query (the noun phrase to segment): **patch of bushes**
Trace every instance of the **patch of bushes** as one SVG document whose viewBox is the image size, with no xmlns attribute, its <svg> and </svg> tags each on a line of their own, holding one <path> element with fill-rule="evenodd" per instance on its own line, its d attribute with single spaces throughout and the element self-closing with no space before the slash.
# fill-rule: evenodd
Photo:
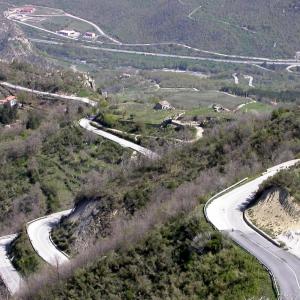
<svg viewBox="0 0 300 300">
<path fill-rule="evenodd" d="M 59 249 L 67 253 L 70 253 L 70 240 L 72 243 L 72 239 L 75 237 L 72 237 L 73 230 L 76 226 L 78 224 L 69 222 L 66 225 L 65 223 L 63 229 L 60 225 L 51 232 L 51 236 L 54 243 Z"/>
<path fill-rule="evenodd" d="M 261 185 L 257 194 L 257 199 L 264 191 L 274 187 L 284 190 L 291 196 L 299 203 L 300 203 L 300 193 L 299 189 L 300 185 L 300 166 L 298 163 L 298 165 L 290 169 L 281 171 L 274 176 L 268 179 Z"/>
<path fill-rule="evenodd" d="M 90 299 L 200 299 L 241 299 L 266 297 L 270 299 L 275 299 L 268 273 L 256 262 L 254 258 L 244 252 L 219 234 L 214 232 L 201 238 L 201 246 L 205 251 L 198 251 L 194 241 L 200 234 L 211 230 L 203 218 L 202 213 L 198 212 L 188 216 L 181 215 L 161 228 L 153 231 L 139 243 L 113 252 L 84 268 L 77 270 L 71 278 L 64 282 L 62 281 L 53 286 L 48 286 L 41 291 L 35 292 L 33 299 Z"/>
<path fill-rule="evenodd" d="M 26 228 L 23 228 L 16 239 L 12 243 L 9 250 L 9 255 L 15 268 L 24 276 L 26 277 L 38 271 L 42 265 L 42 261 L 33 249 L 26 232 Z"/>
<path fill-rule="evenodd" d="M 17 107 L 15 106 L 11 107 L 9 104 L 5 104 L 0 106 L 0 123 L 5 124 L 9 124 L 16 120 L 17 116 Z"/>
</svg>

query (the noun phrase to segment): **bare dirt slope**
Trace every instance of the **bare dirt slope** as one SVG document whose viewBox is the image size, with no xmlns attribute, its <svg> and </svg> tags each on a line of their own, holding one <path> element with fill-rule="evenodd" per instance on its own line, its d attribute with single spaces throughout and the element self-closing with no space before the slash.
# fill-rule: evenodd
<svg viewBox="0 0 300 300">
<path fill-rule="evenodd" d="M 248 210 L 246 213 L 251 220 L 255 224 L 259 227 L 263 229 L 268 233 L 275 237 L 284 233 L 291 230 L 300 230 L 300 205 L 294 202 L 292 197 L 288 193 L 282 189 L 276 187 L 269 189 L 264 192 L 256 205 Z"/>
</svg>

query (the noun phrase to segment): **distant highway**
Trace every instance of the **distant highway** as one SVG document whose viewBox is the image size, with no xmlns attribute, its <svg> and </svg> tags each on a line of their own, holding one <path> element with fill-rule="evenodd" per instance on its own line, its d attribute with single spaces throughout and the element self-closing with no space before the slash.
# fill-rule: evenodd
<svg viewBox="0 0 300 300">
<path fill-rule="evenodd" d="M 237 73 L 236 73 L 232 74 L 232 75 L 234 79 L 234 82 L 237 86 L 239 83 L 239 78 L 237 77 Z"/>
<path fill-rule="evenodd" d="M 123 49 L 111 48 L 96 46 L 83 45 L 78 43 L 78 44 L 73 46 L 79 48 L 95 50 L 106 52 L 119 53 L 139 55 L 146 56 L 159 57 L 181 59 L 185 59 L 199 61 L 208 61 L 220 63 L 240 64 L 249 65 L 256 65 L 263 64 L 270 65 L 277 65 L 288 66 L 292 64 L 295 64 L 296 60 L 276 60 L 278 59 L 273 60 L 261 61 L 254 58 L 250 59 L 230 59 L 220 58 L 206 57 L 196 56 L 180 55 L 172 54 L 160 53 L 141 51 L 127 50 Z M 31 39 L 29 40 L 35 43 L 42 43 L 46 44 L 63 46 L 67 44 L 63 42 L 52 41 L 40 39 Z"/>
<path fill-rule="evenodd" d="M 300 261 L 297 257 L 286 251 L 276 246 L 247 225 L 244 219 L 243 214 L 244 209 L 258 189 L 260 184 L 270 177 L 274 175 L 281 170 L 292 166 L 299 162 L 300 160 L 294 160 L 274 167 L 268 170 L 261 176 L 213 200 L 208 206 L 206 212 L 207 217 L 210 221 L 218 230 L 227 235 L 242 247 L 257 258 L 260 261 L 272 272 L 279 286 L 281 300 L 300 300 Z"/>
<path fill-rule="evenodd" d="M 292 70 L 298 67 L 300 67 L 300 63 L 298 64 L 296 64 L 288 66 L 286 69 L 289 73 L 294 73 L 292 74 L 300 75 L 300 72 L 294 71 Z"/>
<path fill-rule="evenodd" d="M 226 54 L 197 48 L 184 44 L 176 42 L 167 42 L 145 43 L 124 43 L 117 39 L 112 37 L 104 32 L 99 26 L 92 22 L 87 20 L 64 12 L 64 16 L 76 19 L 88 24 L 92 26 L 96 29 L 99 34 L 105 37 L 113 43 L 106 43 L 108 44 L 130 47 L 143 47 L 148 46 L 152 47 L 164 45 L 171 45 L 191 50 L 197 52 L 199 52 L 216 56 L 224 57 L 232 59 L 240 59 L 244 61 L 249 60 L 255 60 L 257 64 L 267 62 L 273 64 L 276 62 L 285 63 L 285 65 L 297 64 L 299 61 L 292 59 L 275 59 L 264 57 L 247 56 Z M 38 26 L 30 24 L 23 21 L 16 20 L 8 11 L 4 12 L 4 16 L 8 19 L 15 22 L 35 29 L 44 32 L 58 36 L 63 39 L 67 39 L 77 41 L 79 39 L 63 36 L 55 32 Z M 190 15 L 194 13 L 202 7 L 200 6 L 195 9 Z M 250 30 L 237 26 L 242 29 L 248 31 Z M 35 15 L 31 13 L 30 17 L 34 17 Z M 141 52 L 137 52 L 133 52 L 134 54 L 138 54 Z M 218 62 L 227 62 L 221 60 Z M 98 43 L 102 44 L 102 42 L 98 42 Z M 236 61 L 231 63 L 237 63 Z"/>
</svg>

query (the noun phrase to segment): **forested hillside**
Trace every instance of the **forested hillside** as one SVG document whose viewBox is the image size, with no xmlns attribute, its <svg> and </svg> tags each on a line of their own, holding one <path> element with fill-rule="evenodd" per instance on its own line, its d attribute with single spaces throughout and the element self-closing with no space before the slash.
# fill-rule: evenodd
<svg viewBox="0 0 300 300">
<path fill-rule="evenodd" d="M 125 43 L 178 42 L 188 44 L 203 49 L 234 54 L 242 54 L 268 56 L 293 56 L 300 48 L 299 42 L 300 38 L 299 7 L 296 0 L 275 1 L 269 0 L 257 0 L 253 1 L 241 0 L 216 0 L 212 1 L 204 0 L 186 0 L 182 1 L 172 0 L 153 0 L 149 1 L 121 0 L 88 0 L 84 1 L 32 0 L 32 4 L 61 8 L 69 12 L 94 22 L 111 35 Z M 20 4 L 27 4 L 25 0 L 14 0 L 10 2 Z"/>
<path fill-rule="evenodd" d="M 126 299 L 150 299 L 154 297 L 189 299 L 193 296 L 230 299 L 234 295 L 239 299 L 252 295 L 266 296 L 268 290 L 262 291 L 263 281 L 257 266 L 225 239 L 209 229 L 201 211 L 201 206 L 211 194 L 225 187 L 244 176 L 253 174 L 274 163 L 292 158 L 300 153 L 299 119 L 299 109 L 288 110 L 280 109 L 267 118 L 257 118 L 244 120 L 235 124 L 224 125 L 211 131 L 206 138 L 190 146 L 170 153 L 158 162 L 149 162 L 111 178 L 104 179 L 104 183 L 97 187 L 90 185 L 85 187 L 77 196 L 75 213 L 63 222 L 61 228 L 54 232 L 55 239 L 68 246 L 65 250 L 73 254 L 80 254 L 70 270 L 62 274 L 68 278 L 66 282 L 62 281 L 49 292 L 48 287 L 38 293 L 40 299 L 52 297 L 54 292 L 57 298 L 74 296 L 76 300 L 82 297 L 106 297 L 112 299 L 119 297 Z M 239 283 L 242 277 L 250 285 L 241 290 Z M 166 227 L 153 232 L 151 230 L 167 223 Z M 32 291 L 43 283 L 32 283 Z M 57 281 L 51 275 L 49 281 Z M 187 217 L 190 213 L 195 214 L 192 218 Z M 77 266 L 84 269 L 75 271 Z M 134 246 L 142 238 L 142 243 Z M 195 283 L 191 280 L 195 275 Z"/>
<path fill-rule="evenodd" d="M 187 216 L 183 214 L 169 222 L 163 227 L 152 232 L 136 245 L 123 244 L 118 250 L 94 261 L 86 267 L 79 270 L 66 282 L 62 281 L 56 285 L 38 292 L 26 299 L 67 299 L 105 299 L 109 300 L 116 299 L 138 299 L 142 300 L 149 299 L 244 299 L 249 297 L 274 299 L 274 293 L 271 286 L 269 276 L 255 260 L 220 234 L 212 231 L 205 221 L 201 212 L 197 211 Z"/>
<path fill-rule="evenodd" d="M 110 168 L 112 164 L 117 165 L 122 161 L 122 157 L 127 151 L 110 142 L 89 134 L 79 128 L 77 120 L 92 110 L 81 103 L 66 103 L 55 100 L 46 100 L 27 93 L 17 93 L 17 98 L 21 107 L 0 106 L 0 191 L 0 214 L 1 220 L 0 231 L 3 235 L 19 230 L 25 221 L 68 207 L 72 204 L 74 196 L 88 178 L 88 174 L 93 171 L 102 172 Z M 42 90 L 71 93 L 73 92 L 84 93 L 95 97 L 95 92 L 83 86 L 82 77 L 74 73 L 61 70 L 54 71 L 50 66 L 48 69 L 14 61 L 11 65 L 1 63 L 0 78 Z M 0 92 L 3 97 L 12 94 L 8 89 L 1 87 Z M 98 94 L 99 100 L 102 97 Z"/>
</svg>

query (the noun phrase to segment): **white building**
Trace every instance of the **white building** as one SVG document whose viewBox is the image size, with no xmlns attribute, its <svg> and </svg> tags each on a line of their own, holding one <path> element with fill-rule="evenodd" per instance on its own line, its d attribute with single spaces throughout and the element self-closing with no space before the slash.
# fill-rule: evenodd
<svg viewBox="0 0 300 300">
<path fill-rule="evenodd" d="M 63 36 L 74 38 L 78 38 L 80 35 L 80 33 L 73 30 L 61 30 L 57 32 L 59 34 Z"/>
<path fill-rule="evenodd" d="M 85 38 L 91 39 L 95 39 L 97 37 L 95 32 L 85 32 L 84 37 Z"/>
</svg>

